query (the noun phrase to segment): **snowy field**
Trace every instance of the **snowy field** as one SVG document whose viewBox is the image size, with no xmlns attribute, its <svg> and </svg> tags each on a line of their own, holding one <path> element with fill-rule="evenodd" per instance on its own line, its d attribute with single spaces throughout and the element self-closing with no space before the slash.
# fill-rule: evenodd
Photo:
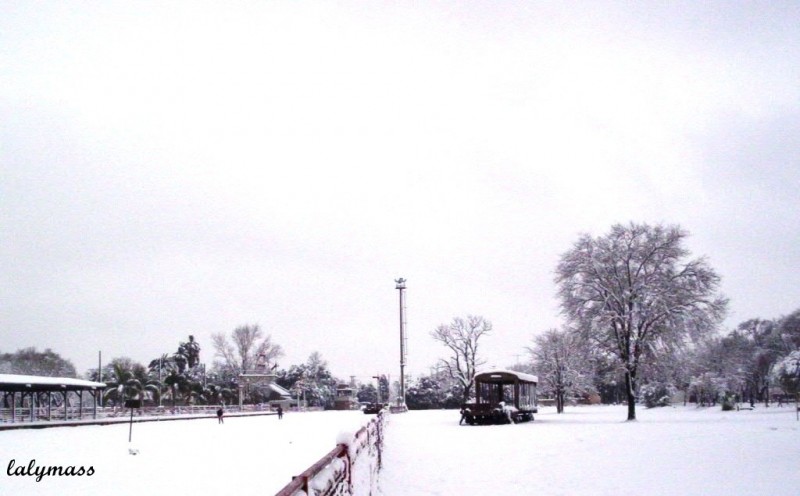
<svg viewBox="0 0 800 496">
<path fill-rule="evenodd" d="M 625 406 L 569 407 L 563 416 L 546 407 L 533 423 L 497 426 L 458 426 L 458 411 L 417 411 L 388 418 L 380 491 L 384 496 L 529 494 L 544 495 L 800 495 L 800 425 L 792 408 L 759 407 L 754 411 L 724 412 L 716 408 L 681 407 L 637 410 L 638 422 L 624 422 Z M 6 469 L 10 461 L 26 466 L 34 458 L 37 465 L 92 466 L 95 472 L 91 477 L 44 477 L 39 483 L 32 477 L 0 475 L 0 495 L 63 495 L 112 494 L 119 496 L 148 494 L 239 495 L 271 495 L 333 448 L 340 432 L 354 432 L 373 417 L 354 412 L 289 413 L 281 421 L 274 416 L 226 418 L 224 426 L 211 419 L 134 424 L 132 446 L 139 450 L 138 456 L 128 455 L 128 425 L 68 427 L 0 432 L 0 461 Z"/>
<path fill-rule="evenodd" d="M 40 495 L 77 496 L 111 494 L 115 496 L 168 495 L 217 495 L 258 496 L 273 495 L 300 473 L 335 447 L 338 434 L 345 432 L 355 432 L 373 417 L 356 411 L 331 412 L 286 413 L 281 421 L 275 416 L 226 417 L 223 426 L 212 419 L 138 423 L 133 425 L 131 446 L 139 450 L 139 455 L 129 455 L 128 424 L 0 431 L 0 460 L 4 470 L 0 476 L 0 495 Z M 12 458 L 19 465 L 27 465 L 34 458 L 37 465 L 93 466 L 94 476 L 45 477 L 38 483 L 35 477 L 9 476 L 6 471 Z"/>
<path fill-rule="evenodd" d="M 626 406 L 567 407 L 565 414 L 557 415 L 553 408 L 545 408 L 532 423 L 497 426 L 459 426 L 457 411 L 414 412 L 390 417 L 385 443 L 381 489 L 385 496 L 414 495 L 599 495 L 770 495 L 800 495 L 800 426 L 792 406 L 782 408 L 757 406 L 755 411 L 722 412 L 719 407 L 709 408 L 683 407 L 651 409 L 637 408 L 637 422 L 625 422 Z"/>
</svg>

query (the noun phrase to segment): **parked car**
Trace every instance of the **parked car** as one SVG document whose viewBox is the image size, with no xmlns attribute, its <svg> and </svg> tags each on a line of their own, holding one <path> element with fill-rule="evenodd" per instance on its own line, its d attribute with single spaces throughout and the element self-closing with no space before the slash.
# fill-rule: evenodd
<svg viewBox="0 0 800 496">
<path fill-rule="evenodd" d="M 369 403 L 364 407 L 363 412 L 366 414 L 376 414 L 380 412 L 386 405 L 381 403 Z"/>
</svg>

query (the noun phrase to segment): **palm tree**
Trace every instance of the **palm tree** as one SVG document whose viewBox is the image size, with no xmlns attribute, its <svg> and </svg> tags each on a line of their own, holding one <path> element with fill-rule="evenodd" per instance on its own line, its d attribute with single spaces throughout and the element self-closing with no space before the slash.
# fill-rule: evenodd
<svg viewBox="0 0 800 496">
<path fill-rule="evenodd" d="M 164 379 L 176 366 L 172 357 L 165 353 L 158 358 L 152 360 L 148 366 L 150 376 L 154 378 L 153 381 L 158 387 L 158 398 L 159 406 L 161 406 L 161 400 L 165 397 L 170 397 L 170 389 Z"/>
<path fill-rule="evenodd" d="M 107 383 L 107 388 L 103 396 L 117 403 L 122 403 L 126 400 L 131 399 L 141 399 L 139 400 L 153 399 L 157 400 L 160 394 L 160 388 L 158 382 L 153 380 L 147 375 L 147 371 L 141 365 L 133 363 L 128 359 L 115 359 L 111 364 L 110 379 Z"/>
</svg>

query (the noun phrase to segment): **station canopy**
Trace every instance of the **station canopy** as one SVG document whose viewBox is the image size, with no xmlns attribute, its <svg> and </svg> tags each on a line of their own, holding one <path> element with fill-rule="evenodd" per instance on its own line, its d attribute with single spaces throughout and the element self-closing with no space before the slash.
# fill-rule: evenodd
<svg viewBox="0 0 800 496">
<path fill-rule="evenodd" d="M 77 391 L 92 391 L 106 387 L 105 383 L 72 378 L 54 377 L 24 375 L 4 374 L 0 374 L 0 391 L 11 392 L 34 392 Z"/>
</svg>

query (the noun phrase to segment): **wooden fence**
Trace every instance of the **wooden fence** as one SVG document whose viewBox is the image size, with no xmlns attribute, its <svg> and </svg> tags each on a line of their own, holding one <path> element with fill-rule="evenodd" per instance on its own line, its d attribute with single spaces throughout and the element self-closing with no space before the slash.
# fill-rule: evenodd
<svg viewBox="0 0 800 496">
<path fill-rule="evenodd" d="M 381 469 L 384 428 L 389 411 L 385 409 L 379 412 L 377 416 L 355 434 L 349 444 L 339 444 L 319 460 L 300 474 L 276 494 L 276 496 L 286 496 L 311 495 L 328 496 L 353 495 L 355 488 L 360 488 L 359 494 L 374 493 L 378 473 Z M 365 491 L 363 486 L 369 485 L 369 490 Z"/>
</svg>

